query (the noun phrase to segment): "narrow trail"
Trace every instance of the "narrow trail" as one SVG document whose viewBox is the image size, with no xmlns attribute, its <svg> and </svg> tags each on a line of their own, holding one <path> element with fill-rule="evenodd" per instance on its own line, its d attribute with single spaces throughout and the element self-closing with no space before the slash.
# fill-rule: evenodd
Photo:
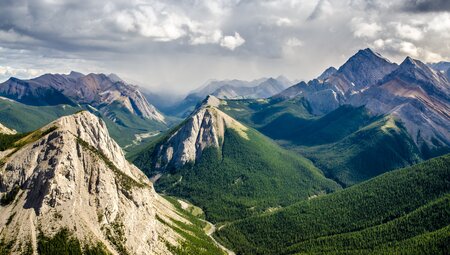
<svg viewBox="0 0 450 255">
<path fill-rule="evenodd" d="M 219 243 L 213 236 L 213 234 L 216 230 L 216 226 L 210 222 L 206 221 L 207 220 L 199 219 L 209 225 L 209 227 L 207 231 L 205 231 L 208 236 L 214 241 L 214 243 L 227 253 L 229 255 L 237 255 L 234 252 L 228 249 Z"/>
</svg>

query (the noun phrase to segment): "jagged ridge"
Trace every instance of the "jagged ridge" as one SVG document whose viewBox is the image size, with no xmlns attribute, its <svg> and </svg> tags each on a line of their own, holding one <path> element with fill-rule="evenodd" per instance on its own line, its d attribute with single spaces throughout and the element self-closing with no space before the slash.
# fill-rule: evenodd
<svg viewBox="0 0 450 255">
<path fill-rule="evenodd" d="M 0 188 L 2 203 L 0 217 L 1 239 L 10 243 L 12 254 L 19 254 L 31 246 L 36 252 L 39 235 L 51 236 L 63 229 L 67 229 L 83 243 L 94 245 L 101 243 L 112 254 L 172 254 L 174 248 L 187 241 L 180 232 L 175 230 L 176 222 L 192 225 L 190 221 L 180 215 L 172 205 L 155 193 L 152 184 L 142 172 L 133 165 L 127 162 L 118 144 L 110 138 L 104 122 L 88 112 L 84 111 L 74 115 L 63 117 L 19 140 L 13 148 L 1 153 Z"/>
</svg>

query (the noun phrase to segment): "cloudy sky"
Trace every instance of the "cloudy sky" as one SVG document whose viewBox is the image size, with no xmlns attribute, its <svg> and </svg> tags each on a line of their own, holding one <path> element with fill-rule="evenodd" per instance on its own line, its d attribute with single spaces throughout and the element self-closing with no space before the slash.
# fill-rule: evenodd
<svg viewBox="0 0 450 255">
<path fill-rule="evenodd" d="M 129 81 L 159 91 L 174 91 L 182 93 L 199 86 L 209 79 L 235 78 L 248 80 L 261 77 L 284 75 L 292 79 L 309 79 L 316 76 L 329 65 L 338 66 L 359 49 L 370 47 L 394 61 L 399 63 L 407 55 L 429 62 L 450 60 L 450 1 L 446 0 L 230 0 L 17 0 L 0 0 L 0 81 L 13 76 L 25 78 L 48 72 L 66 73 L 70 71 L 115 73 Z"/>
</svg>

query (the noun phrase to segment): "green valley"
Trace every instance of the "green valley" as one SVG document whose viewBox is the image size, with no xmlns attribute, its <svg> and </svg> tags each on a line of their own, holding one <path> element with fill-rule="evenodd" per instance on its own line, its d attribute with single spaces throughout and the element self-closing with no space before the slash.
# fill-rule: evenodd
<svg viewBox="0 0 450 255">
<path fill-rule="evenodd" d="M 254 100 L 227 100 L 225 105 L 220 107 L 229 114 L 256 128 L 265 135 L 273 139 L 287 149 L 293 151 L 308 158 L 330 178 L 345 186 L 349 186 L 368 179 L 390 170 L 411 165 L 427 158 L 414 143 L 399 120 L 392 116 L 375 116 L 369 113 L 365 107 L 356 107 L 345 105 L 323 116 L 314 116 L 309 114 L 307 104 L 301 97 L 289 100 L 281 101 L 272 100 L 262 104 Z"/>
<path fill-rule="evenodd" d="M 280 210 L 234 222 L 220 229 L 216 236 L 239 254 L 391 254 L 395 253 L 418 254 L 444 254 L 449 251 L 448 245 L 450 233 L 450 154 L 429 160 L 411 167 L 393 171 L 336 193 L 304 201 Z"/>
<path fill-rule="evenodd" d="M 112 137 L 123 147 L 129 146 L 124 150 L 132 150 L 134 146 L 139 145 L 139 142 L 133 143 L 137 135 L 158 133 L 167 129 L 167 125 L 132 114 L 126 109 L 114 103 L 109 108 L 109 112 L 100 112 L 88 105 L 80 105 L 76 106 L 66 105 L 42 106 L 35 106 L 27 105 L 11 100 L 0 98 L 0 123 L 7 123 L 9 127 L 16 130 L 21 133 L 33 131 L 50 122 L 60 117 L 72 114 L 84 109 L 88 110 L 104 120 Z M 180 120 L 175 118 L 169 118 L 169 126 Z"/>
<path fill-rule="evenodd" d="M 171 167 L 162 171 L 155 168 L 155 152 L 175 133 L 181 133 L 182 127 L 177 127 L 164 138 L 154 144 L 135 157 L 134 163 L 150 176 L 161 176 L 155 184 L 156 191 L 187 199 L 203 209 L 208 219 L 213 222 L 223 222 L 248 217 L 266 211 L 277 210 L 298 201 L 339 190 L 340 186 L 334 182 L 324 177 L 322 172 L 307 159 L 281 148 L 275 143 L 255 130 L 250 128 L 244 131 L 245 135 L 232 128 L 227 128 L 224 132 L 224 136 L 219 138 L 222 144 L 218 147 L 212 146 L 206 147 L 200 158 L 181 167 Z M 191 122 L 185 121 L 184 126 Z"/>
</svg>

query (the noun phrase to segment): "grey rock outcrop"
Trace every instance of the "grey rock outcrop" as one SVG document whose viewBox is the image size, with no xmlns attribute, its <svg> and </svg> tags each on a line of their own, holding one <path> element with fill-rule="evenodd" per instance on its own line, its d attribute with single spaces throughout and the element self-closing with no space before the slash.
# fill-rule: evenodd
<svg viewBox="0 0 450 255">
<path fill-rule="evenodd" d="M 9 135 L 18 133 L 15 131 L 17 130 L 11 129 L 9 128 L 0 123 L 0 134 L 7 134 Z"/>
<path fill-rule="evenodd" d="M 20 141 L 23 146 L 8 151 L 0 155 L 0 196 L 13 198 L 7 204 L 3 199 L 0 208 L 0 238 L 8 242 L 12 241 L 12 254 L 20 254 L 29 247 L 36 253 L 38 237 L 40 233 L 51 236 L 63 228 L 67 229 L 84 244 L 95 245 L 100 242 L 113 254 L 122 254 L 124 250 L 130 254 L 171 254 L 166 243 L 178 246 L 184 239 L 166 224 L 175 220 L 191 224 L 188 220 L 180 216 L 172 205 L 155 192 L 152 184 L 142 172 L 126 160 L 118 144 L 110 138 L 105 123 L 89 112 L 84 111 L 73 115 L 63 117 L 36 131 L 25 137 Z"/>
<path fill-rule="evenodd" d="M 217 108 L 222 103 L 221 100 L 213 96 L 208 96 L 197 110 L 184 122 L 182 126 L 177 129 L 162 143 L 158 145 L 155 151 L 155 168 L 161 170 L 167 169 L 169 167 L 180 167 L 189 162 L 194 162 L 201 156 L 204 149 L 210 147 L 220 147 L 224 140 L 225 129 L 230 128 L 236 130 L 243 138 L 248 139 L 246 132 L 247 128 L 237 121 Z"/>
</svg>

